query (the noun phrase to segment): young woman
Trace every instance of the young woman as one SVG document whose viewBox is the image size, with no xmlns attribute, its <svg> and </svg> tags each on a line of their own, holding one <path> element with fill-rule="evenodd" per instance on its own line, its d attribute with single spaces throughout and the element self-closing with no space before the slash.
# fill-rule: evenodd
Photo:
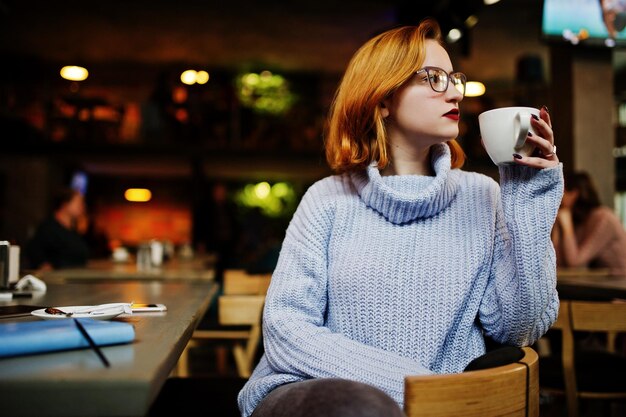
<svg viewBox="0 0 626 417">
<path fill-rule="evenodd" d="M 515 157 L 517 164 L 500 168 L 501 186 L 485 175 L 460 171 L 465 156 L 454 139 L 458 134 L 459 104 L 464 97 L 465 75 L 454 71 L 436 22 L 427 19 L 418 26 L 401 27 L 380 34 L 363 45 L 350 61 L 334 100 L 326 140 L 327 161 L 337 174 L 321 180 L 308 189 L 288 228 L 266 300 L 263 328 L 265 354 L 237 398 L 242 416 L 402 416 L 404 379 L 405 375 L 461 372 L 471 360 L 485 353 L 485 335 L 502 344 L 528 346 L 545 333 L 558 315 L 555 256 L 550 236 L 563 191 L 562 168 L 556 155 L 548 111 L 544 107 L 532 125 L 538 134 L 528 138 L 543 156 Z"/>
<path fill-rule="evenodd" d="M 620 220 L 610 208 L 602 205 L 592 180 L 587 172 L 577 172 L 565 174 L 565 190 L 553 232 L 553 242 L 556 250 L 558 265 L 566 267 L 580 267 L 584 266 L 608 269 L 611 275 L 626 275 L 626 231 Z"/>
</svg>

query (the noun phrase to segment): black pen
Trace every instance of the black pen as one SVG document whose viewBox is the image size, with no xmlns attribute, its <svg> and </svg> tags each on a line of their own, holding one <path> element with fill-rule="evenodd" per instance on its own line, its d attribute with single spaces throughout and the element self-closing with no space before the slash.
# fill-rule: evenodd
<svg viewBox="0 0 626 417">
<path fill-rule="evenodd" d="M 85 338 L 88 342 L 90 346 L 96 353 L 99 357 L 105 366 L 106 367 L 110 367 L 110 364 L 100 349 L 95 343 L 81 323 L 75 318 L 73 320 L 81 333 Z"/>
</svg>

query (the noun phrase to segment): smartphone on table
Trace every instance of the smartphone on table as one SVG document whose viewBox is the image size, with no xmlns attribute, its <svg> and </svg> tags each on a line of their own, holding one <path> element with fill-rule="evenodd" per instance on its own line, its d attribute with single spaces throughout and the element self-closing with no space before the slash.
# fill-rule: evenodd
<svg viewBox="0 0 626 417">
<path fill-rule="evenodd" d="M 155 303 L 133 303 L 131 306 L 132 311 L 135 312 L 162 312 L 167 311 L 167 307 L 163 304 Z"/>
</svg>

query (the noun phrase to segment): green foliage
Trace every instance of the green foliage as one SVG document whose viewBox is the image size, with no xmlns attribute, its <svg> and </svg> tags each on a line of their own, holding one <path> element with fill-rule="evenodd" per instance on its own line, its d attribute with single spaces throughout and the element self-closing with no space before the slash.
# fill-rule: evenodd
<svg viewBox="0 0 626 417">
<path fill-rule="evenodd" d="M 255 73 L 247 73 L 242 75 L 237 78 L 237 92 L 239 99 L 243 105 L 251 108 L 257 112 L 265 114 L 278 115 L 283 114 L 290 109 L 296 99 L 295 95 L 291 92 L 287 81 L 282 75 L 273 74 L 269 71 L 264 71 L 259 74 Z"/>
<path fill-rule="evenodd" d="M 261 182 L 257 184 L 249 184 L 235 194 L 235 201 L 239 206 L 247 208 L 256 207 L 260 208 L 263 214 L 269 217 L 278 217 L 291 216 L 295 210 L 297 203 L 297 197 L 294 188 L 290 184 L 283 182 L 278 182 L 272 185 L 267 182 Z"/>
</svg>

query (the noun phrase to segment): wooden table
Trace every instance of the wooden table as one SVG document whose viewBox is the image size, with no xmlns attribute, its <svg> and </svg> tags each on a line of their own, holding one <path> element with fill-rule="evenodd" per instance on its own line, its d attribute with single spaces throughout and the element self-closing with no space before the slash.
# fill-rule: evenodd
<svg viewBox="0 0 626 417">
<path fill-rule="evenodd" d="M 164 263 L 159 269 L 143 270 L 138 270 L 135 262 L 116 263 L 109 259 L 90 260 L 85 268 L 72 268 L 60 269 L 37 273 L 35 275 L 47 282 L 66 282 L 90 280 L 155 280 L 212 281 L 214 277 L 214 257 L 199 257 L 188 260 L 173 259 Z"/>
<path fill-rule="evenodd" d="M 592 271 L 588 274 L 581 270 L 578 274 L 568 271 L 569 273 L 562 273 L 557 272 L 557 288 L 560 299 L 582 299 L 586 300 L 597 299 L 616 299 L 614 298 L 626 299 L 626 277 L 603 274 L 597 271 Z"/>
<path fill-rule="evenodd" d="M 168 311 L 164 313 L 136 313 L 115 318 L 135 325 L 136 340 L 130 344 L 101 348 L 111 364 L 111 368 L 105 368 L 95 353 L 88 349 L 0 359 L 0 416 L 144 416 L 176 364 L 179 357 L 197 324 L 209 307 L 219 286 L 213 282 L 153 281 L 87 282 L 79 283 L 49 284 L 46 294 L 30 299 L 0 303 L 0 305 L 21 304 L 44 306 L 88 305 L 112 302 L 142 302 L 166 304 Z M 0 323 L 15 321 L 40 320 L 32 316 L 0 319 Z"/>
</svg>

